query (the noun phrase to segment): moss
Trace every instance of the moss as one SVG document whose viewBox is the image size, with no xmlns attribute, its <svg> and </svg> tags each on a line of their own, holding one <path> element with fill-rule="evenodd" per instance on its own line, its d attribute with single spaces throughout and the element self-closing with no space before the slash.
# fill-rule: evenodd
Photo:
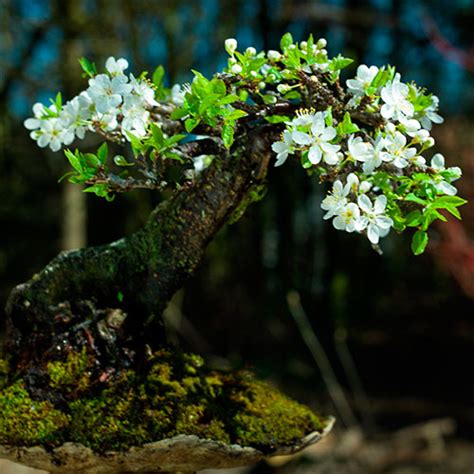
<svg viewBox="0 0 474 474">
<path fill-rule="evenodd" d="M 324 429 L 325 422 L 307 407 L 290 399 L 266 383 L 249 379 L 231 393 L 229 398 L 239 406 L 233 421 L 236 439 L 237 443 L 246 446 L 254 446 L 264 449 L 268 449 L 276 445 L 289 445 L 302 438 L 303 433 Z"/>
<path fill-rule="evenodd" d="M 0 390 L 2 390 L 6 386 L 8 382 L 9 368 L 9 364 L 7 360 L 0 357 Z"/>
<path fill-rule="evenodd" d="M 47 372 L 50 378 L 50 385 L 52 389 L 60 390 L 66 394 L 76 393 L 77 394 L 87 389 L 90 384 L 90 371 L 92 364 L 92 359 L 88 354 L 85 347 L 81 352 L 72 352 L 67 355 L 66 361 L 56 361 L 48 363 L 47 368 Z"/>
<path fill-rule="evenodd" d="M 105 390 L 98 396 L 76 400 L 69 404 L 71 423 L 69 433 L 70 439 L 88 446 L 97 451 L 112 449 L 120 449 L 126 446 L 139 445 L 149 440 L 149 436 L 146 429 L 142 424 L 142 410 L 136 393 L 126 375 L 111 388 Z"/>
<path fill-rule="evenodd" d="M 50 401 L 34 401 L 23 387 L 20 381 L 0 393 L 0 443 L 15 445 L 26 446 L 38 444 L 57 444 L 61 443 L 63 439 L 70 420 L 68 415 L 55 408 Z"/>
<path fill-rule="evenodd" d="M 19 382 L 0 393 L 0 442 L 17 445 L 48 444 L 59 444 L 65 441 L 79 442 L 97 451 L 120 450 L 180 434 L 187 434 L 229 443 L 237 443 L 271 451 L 275 446 L 289 445 L 307 434 L 324 426 L 323 420 L 307 408 L 291 400 L 266 383 L 257 381 L 249 373 L 224 373 L 207 371 L 203 366 L 204 362 L 199 356 L 160 350 L 153 355 L 139 373 L 130 370 L 125 371 L 101 386 L 92 381 L 91 371 L 92 361 L 85 351 L 67 356 L 64 362 L 57 361 L 48 364 L 47 371 L 50 389 L 56 396 L 58 407 L 47 401 L 34 401 Z"/>
</svg>

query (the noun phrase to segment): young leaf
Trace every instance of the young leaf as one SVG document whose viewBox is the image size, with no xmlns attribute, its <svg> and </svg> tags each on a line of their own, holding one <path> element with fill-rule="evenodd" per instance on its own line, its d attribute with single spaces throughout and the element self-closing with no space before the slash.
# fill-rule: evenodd
<svg viewBox="0 0 474 474">
<path fill-rule="evenodd" d="M 358 126 L 352 122 L 349 112 L 346 112 L 344 116 L 343 121 L 337 125 L 337 129 L 338 135 L 346 135 L 354 133 L 360 130 Z"/>
<path fill-rule="evenodd" d="M 82 174 L 83 170 L 80 158 L 73 153 L 68 149 L 67 148 L 64 152 L 68 160 L 71 165 L 78 173 Z"/>
<path fill-rule="evenodd" d="M 90 62 L 87 58 L 83 57 L 79 59 L 79 61 L 81 67 L 87 76 L 93 77 L 98 74 L 97 73 L 97 69 L 95 63 Z"/>
<path fill-rule="evenodd" d="M 108 147 L 107 142 L 105 142 L 98 148 L 97 153 L 97 157 L 102 165 L 106 162 L 108 154 Z"/>
<path fill-rule="evenodd" d="M 226 148 L 230 148 L 234 140 L 234 129 L 233 125 L 229 124 L 224 124 L 222 131 L 222 137 L 224 144 Z"/>
<path fill-rule="evenodd" d="M 185 122 L 185 128 L 188 133 L 192 132 L 193 129 L 200 123 L 200 119 L 196 118 L 187 118 Z"/>
<path fill-rule="evenodd" d="M 280 47 L 282 51 L 285 51 L 292 43 L 293 45 L 293 38 L 291 34 L 291 33 L 288 32 L 284 34 L 280 41 Z"/>
<path fill-rule="evenodd" d="M 412 239 L 411 248 L 414 254 L 414 255 L 418 255 L 422 254 L 425 250 L 428 243 L 429 239 L 427 232 L 419 230 L 413 235 Z"/>
<path fill-rule="evenodd" d="M 164 136 L 162 131 L 160 127 L 154 123 L 152 124 L 151 125 L 151 130 L 154 143 L 155 141 L 156 148 L 162 149 L 161 148 L 163 147 L 164 143 Z"/>
<path fill-rule="evenodd" d="M 163 85 L 164 75 L 165 72 L 163 66 L 159 65 L 155 70 L 152 77 L 153 84 L 159 89 Z"/>
</svg>

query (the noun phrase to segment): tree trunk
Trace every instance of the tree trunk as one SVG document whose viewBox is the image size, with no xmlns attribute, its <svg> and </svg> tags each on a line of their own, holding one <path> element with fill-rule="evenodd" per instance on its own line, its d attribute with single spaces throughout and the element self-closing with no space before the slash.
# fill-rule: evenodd
<svg viewBox="0 0 474 474">
<path fill-rule="evenodd" d="M 133 234 L 110 244 L 61 253 L 30 281 L 15 287 L 7 303 L 8 329 L 8 343 L 17 368 L 36 365 L 49 356 L 51 348 L 63 334 L 74 332 L 75 328 L 82 327 L 85 320 L 93 319 L 94 312 L 117 307 L 126 314 L 123 335 L 135 345 L 155 347 L 164 342 L 165 336 L 161 318 L 161 314 L 170 298 L 196 270 L 211 239 L 236 212 L 251 202 L 254 188 L 261 185 L 268 161 L 269 135 L 253 133 L 236 143 L 231 151 L 221 156 L 216 156 L 211 166 L 194 181 L 187 183 L 170 198 L 162 203 L 154 210 L 145 226 Z"/>
</svg>

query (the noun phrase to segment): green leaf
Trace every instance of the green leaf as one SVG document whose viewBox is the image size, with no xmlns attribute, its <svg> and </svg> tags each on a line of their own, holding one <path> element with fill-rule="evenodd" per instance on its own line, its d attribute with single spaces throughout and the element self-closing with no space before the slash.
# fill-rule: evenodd
<svg viewBox="0 0 474 474">
<path fill-rule="evenodd" d="M 203 98 L 204 99 L 200 102 L 198 110 L 199 114 L 199 115 L 203 115 L 204 112 L 210 107 L 216 103 L 220 95 L 212 93 Z"/>
<path fill-rule="evenodd" d="M 353 61 L 352 59 L 344 57 L 343 56 L 339 54 L 339 55 L 335 57 L 330 61 L 329 66 L 329 70 L 332 71 L 339 71 L 344 68 L 351 64 Z"/>
<path fill-rule="evenodd" d="M 158 88 L 161 88 L 163 84 L 165 71 L 163 65 L 159 65 L 155 70 L 152 76 L 152 81 L 154 85 Z"/>
<path fill-rule="evenodd" d="M 428 203 L 429 202 L 425 200 L 420 198 L 414 194 L 413 193 L 409 193 L 404 199 L 405 201 L 414 202 L 423 205 L 427 205 Z"/>
<path fill-rule="evenodd" d="M 224 96 L 227 92 L 225 83 L 222 80 L 215 78 L 210 81 L 210 85 L 212 85 L 212 92 L 220 96 Z"/>
<path fill-rule="evenodd" d="M 265 119 L 268 122 L 273 124 L 282 123 L 289 121 L 290 121 L 290 117 L 282 115 L 273 115 L 269 116 L 266 116 Z"/>
<path fill-rule="evenodd" d="M 308 169 L 312 167 L 313 165 L 309 159 L 308 156 L 308 152 L 304 152 L 301 156 L 301 164 L 304 169 Z"/>
<path fill-rule="evenodd" d="M 98 74 L 97 73 L 97 69 L 95 63 L 90 62 L 87 58 L 83 57 L 78 60 L 83 70 L 88 76 L 93 77 Z"/>
<path fill-rule="evenodd" d="M 75 154 L 70 151 L 72 150 L 66 149 L 64 152 L 68 160 L 71 165 L 78 173 L 82 174 L 83 170 L 80 158 Z"/>
<path fill-rule="evenodd" d="M 166 147 L 170 148 L 181 140 L 187 136 L 183 134 L 177 134 L 165 139 L 165 143 Z"/>
<path fill-rule="evenodd" d="M 156 146 L 156 148 L 160 149 L 163 147 L 165 139 L 162 131 L 160 127 L 154 123 L 152 123 L 150 129 L 151 127 L 152 137 L 154 142 Z"/>
<path fill-rule="evenodd" d="M 284 97 L 287 100 L 297 100 L 301 99 L 301 95 L 298 91 L 294 90 L 292 90 L 285 94 Z"/>
<path fill-rule="evenodd" d="M 188 109 L 185 107 L 180 107 L 182 108 L 175 109 L 171 114 L 170 118 L 174 120 L 178 120 L 188 115 L 189 113 Z"/>
<path fill-rule="evenodd" d="M 466 200 L 457 196 L 443 196 L 438 198 L 437 198 L 432 205 L 432 206 L 436 208 L 440 208 L 457 207 L 466 204 L 467 202 Z"/>
<path fill-rule="evenodd" d="M 291 34 L 292 33 L 286 32 L 282 37 L 280 41 L 280 47 L 282 51 L 285 51 L 292 43 L 293 45 L 293 38 Z"/>
<path fill-rule="evenodd" d="M 431 208 L 429 208 L 424 212 L 423 217 L 423 222 L 421 228 L 424 232 L 428 229 L 432 222 L 433 222 L 437 219 L 442 220 L 440 221 L 446 222 L 447 219 L 439 212 L 435 209 Z"/>
<path fill-rule="evenodd" d="M 120 155 L 116 155 L 115 157 L 114 155 L 114 162 L 117 166 L 126 167 L 134 166 L 134 163 L 131 163 L 126 160 L 124 156 Z"/>
<path fill-rule="evenodd" d="M 58 92 L 55 99 L 56 110 L 59 111 L 63 110 L 62 109 L 62 96 L 60 92 Z"/>
<path fill-rule="evenodd" d="M 220 99 L 216 104 L 220 106 L 230 104 L 240 99 L 239 98 L 237 95 L 233 94 L 230 94 Z"/>
<path fill-rule="evenodd" d="M 455 207 L 447 207 L 446 210 L 455 217 L 459 220 L 462 220 L 461 214 L 460 214 L 459 210 Z"/>
<path fill-rule="evenodd" d="M 84 160 L 90 171 L 91 169 L 94 170 L 98 167 L 100 163 L 98 158 L 95 154 L 91 153 L 87 153 L 83 155 Z"/>
<path fill-rule="evenodd" d="M 223 128 L 222 129 L 222 137 L 224 144 L 226 148 L 230 148 L 234 140 L 234 129 L 233 125 L 229 124 L 224 124 Z"/>
<path fill-rule="evenodd" d="M 328 127 L 333 125 L 333 119 L 332 110 L 332 106 L 330 106 L 327 110 L 326 108 L 325 123 L 327 127 L 328 125 Z"/>
<path fill-rule="evenodd" d="M 105 142 L 98 148 L 97 153 L 97 157 L 99 161 L 102 165 L 105 164 L 108 156 L 108 146 L 107 142 Z"/>
<path fill-rule="evenodd" d="M 421 211 L 419 210 L 414 210 L 407 215 L 405 221 L 405 225 L 409 227 L 417 227 L 422 224 L 423 219 L 423 215 Z"/>
<path fill-rule="evenodd" d="M 234 109 L 229 113 L 227 114 L 225 120 L 228 122 L 237 120 L 248 115 L 247 112 L 244 111 L 239 109 Z"/>
<path fill-rule="evenodd" d="M 185 128 L 188 133 L 192 132 L 193 129 L 200 123 L 200 119 L 198 118 L 189 118 L 185 120 Z"/>
<path fill-rule="evenodd" d="M 346 135 L 354 133 L 360 131 L 359 127 L 355 124 L 352 121 L 349 112 L 346 112 L 345 114 L 342 122 L 338 124 L 336 128 L 337 130 L 338 135 Z"/>
<path fill-rule="evenodd" d="M 411 248 L 414 255 L 418 255 L 422 254 L 425 250 L 428 243 L 429 239 L 427 232 L 419 230 L 413 235 L 412 239 Z"/>
</svg>

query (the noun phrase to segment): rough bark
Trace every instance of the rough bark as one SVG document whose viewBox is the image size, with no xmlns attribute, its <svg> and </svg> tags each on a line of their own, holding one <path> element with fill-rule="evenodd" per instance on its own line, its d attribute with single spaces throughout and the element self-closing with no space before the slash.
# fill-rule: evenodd
<svg viewBox="0 0 474 474">
<path fill-rule="evenodd" d="M 235 144 L 231 151 L 215 158 L 211 166 L 197 179 L 188 183 L 153 211 L 145 226 L 131 235 L 106 245 L 61 253 L 29 281 L 16 287 L 12 292 L 7 304 L 9 344 L 13 352 L 17 354 L 17 365 L 38 363 L 54 341 L 62 327 L 57 322 L 66 307 L 70 313 L 86 318 L 93 308 L 120 308 L 127 316 L 125 323 L 127 337 L 154 346 L 164 341 L 164 332 L 160 316 L 170 298 L 196 270 L 210 241 L 237 209 L 245 205 L 254 188 L 263 181 L 262 162 L 266 168 L 268 162 L 269 138 L 260 130 L 253 132 Z"/>
</svg>

